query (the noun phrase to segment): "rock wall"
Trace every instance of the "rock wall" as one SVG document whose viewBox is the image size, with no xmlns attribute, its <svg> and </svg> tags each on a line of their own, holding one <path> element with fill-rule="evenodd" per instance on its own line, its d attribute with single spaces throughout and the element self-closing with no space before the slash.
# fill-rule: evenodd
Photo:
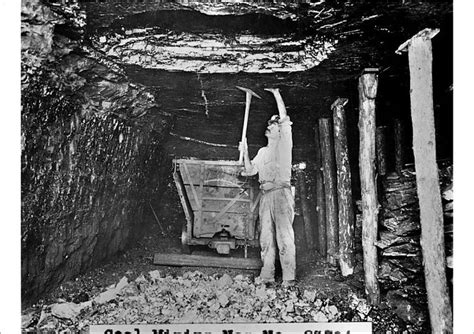
<svg viewBox="0 0 474 334">
<path fill-rule="evenodd" d="M 21 166 L 22 219 L 21 223 L 22 257 L 22 301 L 32 301 L 49 288 L 72 277 L 122 250 L 139 233 L 145 206 L 151 198 L 158 199 L 163 171 L 171 165 L 165 158 L 161 145 L 167 134 L 170 120 L 157 111 L 154 97 L 141 86 L 130 83 L 116 65 L 104 61 L 99 55 L 88 49 L 83 40 L 84 14 L 75 4 L 45 6 L 38 1 L 22 1 L 22 115 L 21 133 L 22 139 Z"/>
</svg>

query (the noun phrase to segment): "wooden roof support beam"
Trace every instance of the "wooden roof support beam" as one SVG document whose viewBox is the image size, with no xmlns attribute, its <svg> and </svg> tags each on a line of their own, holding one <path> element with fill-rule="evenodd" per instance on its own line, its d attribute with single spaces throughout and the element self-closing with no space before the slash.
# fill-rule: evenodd
<svg viewBox="0 0 474 334">
<path fill-rule="evenodd" d="M 408 50 L 410 74 L 410 93 L 413 134 L 413 147 L 414 153 L 418 196 L 420 209 L 421 231 L 421 242 L 424 266 L 425 283 L 427 292 L 431 327 L 433 333 L 453 333 L 452 313 L 448 291 L 446 275 L 446 269 L 443 215 L 436 159 L 436 145 L 433 100 L 432 75 L 432 46 L 431 39 L 438 33 L 440 29 L 424 29 L 403 44 L 397 49 L 397 53 Z"/>
<path fill-rule="evenodd" d="M 167 254 L 155 253 L 154 255 L 153 264 L 165 266 L 181 266 L 200 267 L 204 266 L 208 267 L 227 268 L 232 268 L 248 270 L 260 270 L 262 266 L 261 260 L 257 258 L 247 258 L 227 257 L 180 254 Z"/>
<path fill-rule="evenodd" d="M 376 122 L 375 111 L 375 99 L 377 94 L 378 80 L 378 69 L 366 68 L 359 78 L 358 88 L 359 94 L 359 138 L 360 142 L 359 153 L 359 165 L 361 188 L 362 214 L 362 240 L 364 265 L 365 287 L 367 298 L 370 304 L 377 305 L 380 303 L 380 290 L 377 277 L 378 269 L 378 261 L 376 243 L 377 239 L 379 206 L 377 198 L 377 193 L 375 171 L 375 126 Z"/>
<path fill-rule="evenodd" d="M 326 224 L 327 260 L 329 264 L 336 266 L 339 253 L 339 232 L 337 194 L 337 179 L 334 146 L 333 128 L 331 120 L 328 118 L 319 118 L 319 129 L 323 179 L 325 200 Z"/>
<path fill-rule="evenodd" d="M 438 34 L 440 30 L 439 29 L 435 29 L 425 28 L 413 36 L 413 37 L 401 44 L 395 52 L 397 54 L 401 56 L 402 52 L 407 52 L 414 41 L 418 41 L 420 39 L 424 41 L 429 41 L 433 38 Z"/>
<path fill-rule="evenodd" d="M 317 222 L 318 246 L 318 250 L 320 254 L 323 258 L 327 258 L 327 243 L 326 220 L 325 195 L 324 189 L 323 176 L 322 156 L 321 149 L 321 143 L 319 129 L 319 120 L 314 127 L 315 158 L 315 171 L 316 195 L 316 218 Z"/>
<path fill-rule="evenodd" d="M 352 187 L 352 181 L 347 140 L 347 129 L 346 115 L 344 107 L 348 102 L 348 98 L 338 98 L 331 106 L 333 113 L 333 118 L 334 138 L 337 173 L 338 214 L 339 230 L 339 265 L 343 276 L 352 275 L 354 270 L 354 241 L 353 237 L 354 233 L 355 217 L 353 208 Z"/>
</svg>

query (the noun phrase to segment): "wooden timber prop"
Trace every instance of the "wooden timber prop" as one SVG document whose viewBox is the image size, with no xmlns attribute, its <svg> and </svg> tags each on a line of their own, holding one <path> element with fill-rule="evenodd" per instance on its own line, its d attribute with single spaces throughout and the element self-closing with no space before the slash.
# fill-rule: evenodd
<svg viewBox="0 0 474 334">
<path fill-rule="evenodd" d="M 326 258 L 327 254 L 326 220 L 325 197 L 323 179 L 322 163 L 321 150 L 319 130 L 319 123 L 314 128 L 315 150 L 315 172 L 316 194 L 316 218 L 317 224 L 318 246 L 318 250 L 320 254 L 323 258 Z"/>
<path fill-rule="evenodd" d="M 375 102 L 378 82 L 377 69 L 365 69 L 359 80 L 359 128 L 360 144 L 359 161 L 361 184 L 362 222 L 362 235 L 363 257 L 365 280 L 365 289 L 369 303 L 376 305 L 380 303 L 380 291 L 377 277 L 378 265 L 377 250 L 375 245 L 377 240 L 378 222 L 378 216 L 379 208 L 377 198 L 377 190 L 375 176 Z"/>
<path fill-rule="evenodd" d="M 421 240 L 424 268 L 425 282 L 428 299 L 428 306 L 432 333 L 453 333 L 452 311 L 448 291 L 445 267 L 446 263 L 444 237 L 443 215 L 436 159 L 436 144 L 433 103 L 432 72 L 432 46 L 431 39 L 438 34 L 439 29 L 424 29 L 400 46 L 396 52 L 408 51 L 410 74 L 410 93 L 413 134 L 413 144 L 415 163 L 417 187 L 417 192 L 419 200 L 421 228 Z"/>
<path fill-rule="evenodd" d="M 313 250 L 315 247 L 314 242 L 314 238 L 313 227 L 311 219 L 310 207 L 308 201 L 308 193 L 306 185 L 306 174 L 304 170 L 306 167 L 306 165 L 302 163 L 295 169 L 296 173 L 297 187 L 299 195 L 300 201 L 300 205 L 303 217 L 303 222 L 305 238 L 306 245 L 308 250 Z"/>
<path fill-rule="evenodd" d="M 319 129 L 321 149 L 321 154 L 323 174 L 324 191 L 325 197 L 327 248 L 327 262 L 335 267 L 337 264 L 339 236 L 338 227 L 338 215 L 336 175 L 336 165 L 333 147 L 334 147 L 334 141 L 332 125 L 328 118 L 321 118 L 319 121 Z"/>
<path fill-rule="evenodd" d="M 332 104 L 334 129 L 335 158 L 337 169 L 338 219 L 339 239 L 339 265 L 343 276 L 347 276 L 353 274 L 354 268 L 354 233 L 355 215 L 353 207 L 352 188 L 352 182 L 347 141 L 346 124 L 346 119 L 344 107 L 349 100 L 345 98 L 339 98 Z"/>
<path fill-rule="evenodd" d="M 400 119 L 395 119 L 394 121 L 394 125 L 395 157 L 395 169 L 398 175 L 401 175 L 401 173 L 403 166 L 404 162 L 403 149 L 403 130 L 402 123 Z"/>
<path fill-rule="evenodd" d="M 261 260 L 257 258 L 241 258 L 225 256 L 212 256 L 180 254 L 164 254 L 156 253 L 154 256 L 154 264 L 173 266 L 195 266 L 200 267 L 205 266 L 210 267 L 231 268 L 251 270 L 259 270 L 262 265 Z"/>
<path fill-rule="evenodd" d="M 376 149 L 377 155 L 376 153 L 377 163 L 377 169 L 378 175 L 383 176 L 387 174 L 386 148 L 386 126 L 378 126 L 376 129 Z"/>
</svg>

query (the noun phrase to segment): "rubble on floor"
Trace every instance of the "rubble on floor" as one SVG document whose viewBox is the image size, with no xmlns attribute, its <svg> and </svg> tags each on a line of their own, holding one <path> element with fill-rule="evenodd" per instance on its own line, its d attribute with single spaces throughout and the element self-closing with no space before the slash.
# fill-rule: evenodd
<svg viewBox="0 0 474 334">
<path fill-rule="evenodd" d="M 95 324 L 152 324 L 175 323 L 254 323 L 331 322 L 372 321 L 374 316 L 380 319 L 380 312 L 354 293 L 350 292 L 336 299 L 318 298 L 318 291 L 313 289 L 300 289 L 296 287 L 285 289 L 278 285 L 270 289 L 250 276 L 239 274 L 233 277 L 227 274 L 219 274 L 207 275 L 199 271 L 189 271 L 180 276 L 164 275 L 160 270 L 153 270 L 129 282 L 126 277 L 89 300 L 77 303 L 60 300 L 53 304 L 44 306 L 35 312 L 25 311 L 22 317 L 22 326 L 24 331 L 41 330 L 57 330 L 82 331 Z M 395 322 L 383 321 L 377 326 L 384 325 L 388 328 L 398 328 Z"/>
</svg>

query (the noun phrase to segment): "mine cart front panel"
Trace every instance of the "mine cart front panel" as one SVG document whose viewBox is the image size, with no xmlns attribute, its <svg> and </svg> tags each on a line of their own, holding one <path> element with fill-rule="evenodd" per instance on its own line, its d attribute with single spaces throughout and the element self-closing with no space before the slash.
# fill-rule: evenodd
<svg viewBox="0 0 474 334">
<path fill-rule="evenodd" d="M 187 229 L 189 244 L 195 244 L 208 239 L 213 239 L 215 243 L 220 235 L 240 241 L 256 241 L 256 222 L 258 215 L 258 207 L 259 195 L 258 184 L 255 178 L 240 176 L 242 166 L 234 161 L 209 161 L 185 159 L 176 159 L 176 165 L 175 180 L 182 183 L 176 187 L 183 189 L 180 195 L 184 210 L 188 212 L 187 219 L 190 225 Z"/>
</svg>

